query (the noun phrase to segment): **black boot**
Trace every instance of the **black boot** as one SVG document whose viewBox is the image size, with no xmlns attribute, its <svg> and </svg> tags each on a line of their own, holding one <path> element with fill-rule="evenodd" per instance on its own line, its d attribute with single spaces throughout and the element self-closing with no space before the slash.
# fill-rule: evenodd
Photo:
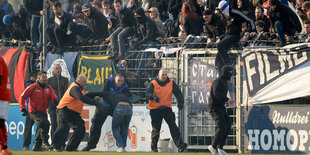
<svg viewBox="0 0 310 155">
<path fill-rule="evenodd" d="M 42 143 L 39 142 L 35 142 L 32 150 L 35 151 L 43 151 L 42 148 Z"/>
</svg>

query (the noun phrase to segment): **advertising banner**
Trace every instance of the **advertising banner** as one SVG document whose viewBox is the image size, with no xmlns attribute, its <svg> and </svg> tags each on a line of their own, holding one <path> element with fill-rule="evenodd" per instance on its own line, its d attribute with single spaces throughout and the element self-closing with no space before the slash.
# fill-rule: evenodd
<svg viewBox="0 0 310 155">
<path fill-rule="evenodd" d="M 305 154 L 310 154 L 310 124 L 309 120 L 310 110 L 310 106 L 299 106 L 295 105 L 285 106 L 273 106 L 261 105 L 259 106 L 250 107 L 245 113 L 245 132 L 246 136 L 244 136 L 245 148 L 245 152 L 255 153 L 272 154 L 281 153 L 290 154 L 294 153 Z"/>
<path fill-rule="evenodd" d="M 129 127 L 129 131 L 127 141 L 127 147 L 124 149 L 127 151 L 151 151 L 151 133 L 152 129 L 150 116 L 149 111 L 146 107 L 146 105 L 141 105 L 137 106 L 133 106 L 133 115 Z M 116 151 L 117 149 L 116 142 L 113 135 L 111 128 L 112 124 L 112 117 L 108 117 L 103 125 L 101 131 L 101 135 L 97 147 L 94 151 Z M 81 149 L 86 146 L 88 140 L 89 130 L 91 123 L 91 118 L 93 117 L 95 110 L 95 106 L 85 106 L 82 116 L 85 122 L 86 130 L 86 135 L 78 148 Z M 166 139 L 171 138 L 170 131 L 166 122 L 163 121 L 160 134 L 160 139 Z M 176 116 L 176 123 L 178 123 L 178 109 L 176 106 L 172 106 Z"/>
<path fill-rule="evenodd" d="M 21 117 L 20 107 L 17 105 L 11 105 L 9 111 L 8 119 L 6 120 L 5 125 L 7 129 L 8 135 L 8 147 L 12 150 L 22 150 L 23 144 L 24 133 L 25 125 L 25 121 L 26 117 L 22 116 Z M 32 142 L 29 147 L 30 149 L 32 148 L 35 135 L 36 131 L 36 125 L 34 125 L 31 131 L 31 140 Z"/>
</svg>

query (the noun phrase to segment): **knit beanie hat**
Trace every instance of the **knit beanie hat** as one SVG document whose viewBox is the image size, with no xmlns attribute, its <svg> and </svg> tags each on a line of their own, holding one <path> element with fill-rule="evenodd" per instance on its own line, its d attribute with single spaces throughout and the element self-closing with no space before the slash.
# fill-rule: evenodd
<svg viewBox="0 0 310 155">
<path fill-rule="evenodd" d="M 223 0 L 219 3 L 218 7 L 223 14 L 227 16 L 229 16 L 229 5 L 227 1 Z"/>
</svg>

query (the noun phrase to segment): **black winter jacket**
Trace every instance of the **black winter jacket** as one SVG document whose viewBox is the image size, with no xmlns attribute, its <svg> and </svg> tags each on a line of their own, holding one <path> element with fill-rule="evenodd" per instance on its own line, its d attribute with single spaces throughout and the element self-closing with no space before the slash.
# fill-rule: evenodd
<svg viewBox="0 0 310 155">
<path fill-rule="evenodd" d="M 88 27 L 92 32 L 93 33 L 92 38 L 97 39 L 104 39 L 108 37 L 109 36 L 108 25 L 108 21 L 104 15 L 99 11 L 95 8 L 92 7 L 91 10 L 89 17 L 85 16 L 85 21 L 88 26 Z"/>
<path fill-rule="evenodd" d="M 302 26 L 299 21 L 298 17 L 292 10 L 292 9 L 287 6 L 282 4 L 278 4 L 275 9 L 276 10 L 269 10 L 269 15 L 270 23 L 273 28 L 276 21 L 280 21 L 282 23 L 284 30 L 287 29 L 289 29 L 295 27 L 297 31 L 297 32 L 301 32 L 302 28 Z"/>
<path fill-rule="evenodd" d="M 229 8 L 229 15 L 231 15 L 227 18 L 226 19 L 227 24 L 226 29 L 226 34 L 231 35 L 240 35 L 240 34 L 242 30 L 242 24 L 243 22 L 247 22 L 250 23 L 250 27 L 251 31 L 255 31 L 255 26 L 253 20 L 248 17 L 240 11 L 238 10 Z"/>
<path fill-rule="evenodd" d="M 178 107 L 183 107 L 184 105 L 184 98 L 182 93 L 180 89 L 177 84 L 173 81 L 173 88 L 172 92 L 175 96 L 178 102 Z M 154 100 L 153 95 L 154 90 L 154 86 L 153 83 L 150 83 L 149 87 L 146 90 L 146 98 L 150 100 Z M 164 86 L 168 84 L 170 80 L 168 77 L 165 82 L 161 82 L 157 79 L 159 78 L 157 76 L 155 79 L 160 86 Z"/>
<path fill-rule="evenodd" d="M 123 8 L 120 12 L 116 12 L 116 16 L 118 20 L 119 24 L 120 27 L 124 28 L 129 27 L 133 27 L 136 31 L 137 29 L 137 22 L 133 12 L 129 9 L 127 8 Z"/>
<path fill-rule="evenodd" d="M 206 34 L 206 36 L 214 41 L 216 41 L 218 39 L 222 39 L 225 35 L 225 21 L 221 19 L 218 15 L 214 14 L 213 13 L 212 18 L 210 23 L 206 23 L 203 27 L 204 31 Z"/>
<path fill-rule="evenodd" d="M 40 15 L 40 11 L 43 10 L 43 0 L 23 0 L 23 4 L 27 12 L 31 13 L 29 14 Z"/>
<path fill-rule="evenodd" d="M 138 35 L 139 33 L 142 37 L 142 38 L 139 42 L 138 40 L 138 44 L 143 44 L 149 41 L 155 41 L 156 38 L 160 36 L 157 26 L 154 20 L 153 20 L 146 16 L 143 17 L 143 22 L 138 24 Z"/>
<path fill-rule="evenodd" d="M 222 76 L 220 76 L 220 77 L 214 80 L 211 87 L 210 94 L 208 101 L 209 101 L 208 107 L 208 111 L 210 112 L 215 110 L 216 109 L 224 109 L 225 111 L 225 103 L 230 99 L 227 97 L 228 87 L 227 79 L 226 79 Z"/>
</svg>

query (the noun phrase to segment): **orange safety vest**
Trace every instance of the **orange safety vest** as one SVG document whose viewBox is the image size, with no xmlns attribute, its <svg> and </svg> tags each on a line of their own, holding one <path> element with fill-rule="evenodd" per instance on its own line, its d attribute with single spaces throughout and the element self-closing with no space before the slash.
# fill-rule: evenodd
<svg viewBox="0 0 310 155">
<path fill-rule="evenodd" d="M 73 111 L 77 112 L 81 114 L 81 111 L 82 113 L 84 103 L 82 101 L 71 96 L 70 95 L 70 90 L 75 86 L 79 87 L 81 90 L 83 95 L 85 95 L 85 91 L 81 89 L 78 84 L 77 84 L 74 82 L 73 82 L 66 91 L 64 95 L 60 101 L 59 105 L 56 107 L 60 109 L 66 107 L 67 105 L 68 109 L 69 109 Z"/>
<path fill-rule="evenodd" d="M 154 86 L 153 94 L 154 94 L 161 99 L 159 103 L 154 100 L 149 100 L 148 109 L 156 109 L 162 106 L 172 107 L 172 97 L 173 85 L 173 81 L 174 80 L 170 79 L 169 83 L 168 83 L 164 86 L 160 86 L 156 80 L 153 80 L 152 82 Z"/>
</svg>

